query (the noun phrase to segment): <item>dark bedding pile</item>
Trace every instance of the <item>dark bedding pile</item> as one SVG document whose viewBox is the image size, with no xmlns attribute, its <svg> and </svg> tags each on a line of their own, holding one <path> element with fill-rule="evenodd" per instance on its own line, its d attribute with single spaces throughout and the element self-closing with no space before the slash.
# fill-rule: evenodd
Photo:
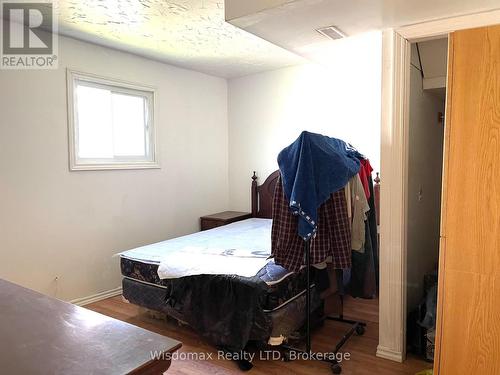
<svg viewBox="0 0 500 375">
<path fill-rule="evenodd" d="M 249 340 L 266 340 L 271 332 L 272 324 L 262 308 L 263 300 L 266 296 L 266 284 L 258 277 L 247 278 L 231 275 L 199 275 L 169 280 L 169 287 L 167 291 L 166 303 L 184 318 L 182 319 L 213 344 L 232 351 L 238 351 L 243 350 Z"/>
</svg>

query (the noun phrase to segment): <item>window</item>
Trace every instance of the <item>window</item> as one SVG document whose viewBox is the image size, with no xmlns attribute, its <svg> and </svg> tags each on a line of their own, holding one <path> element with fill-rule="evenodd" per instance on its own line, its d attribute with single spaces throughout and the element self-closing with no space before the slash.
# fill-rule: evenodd
<svg viewBox="0 0 500 375">
<path fill-rule="evenodd" d="M 123 169 L 148 168 L 158 168 L 155 143 L 154 114 L 154 89 L 127 83 L 97 77 L 68 70 L 68 89 L 70 152 L 70 170 Z"/>
</svg>

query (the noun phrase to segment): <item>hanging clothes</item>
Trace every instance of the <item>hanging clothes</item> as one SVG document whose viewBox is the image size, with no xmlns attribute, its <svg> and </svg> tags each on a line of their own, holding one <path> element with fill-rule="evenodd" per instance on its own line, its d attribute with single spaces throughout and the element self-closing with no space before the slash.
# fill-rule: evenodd
<svg viewBox="0 0 500 375">
<path fill-rule="evenodd" d="M 344 281 L 351 296 L 360 298 L 371 299 L 376 297 L 378 290 L 379 264 L 377 231 L 376 220 L 376 215 L 373 190 L 373 183 L 370 175 L 368 175 L 368 187 L 370 190 L 370 197 L 368 201 L 369 209 L 366 220 L 364 222 L 364 232 L 365 238 L 362 252 L 356 251 L 352 251 L 352 269 L 344 273 Z"/>
<path fill-rule="evenodd" d="M 360 161 L 361 165 L 359 173 L 362 185 L 363 185 L 366 197 L 368 199 L 370 198 L 370 194 L 369 181 L 368 181 L 370 176 L 371 179 L 371 174 L 373 170 L 368 159 L 361 159 Z"/>
<path fill-rule="evenodd" d="M 278 160 L 280 175 L 276 185 L 273 206 L 272 253 L 276 263 L 291 271 L 297 272 L 305 264 L 304 241 L 310 241 L 310 264 L 315 265 L 329 261 L 338 272 L 338 279 L 348 280 L 347 286 L 352 295 L 365 298 L 373 298 L 377 292 L 378 264 L 377 226 L 372 224 L 375 217 L 374 197 L 371 176 L 372 168 L 368 160 L 351 146 L 338 139 L 307 132 L 302 132 L 298 139 L 279 153 Z"/>
<path fill-rule="evenodd" d="M 330 195 L 329 199 L 318 208 L 317 223 L 318 229 L 316 235 L 310 239 L 310 254 L 311 264 L 316 264 L 324 262 L 330 258 L 334 268 L 342 269 L 351 267 L 351 230 L 348 216 L 344 188 Z M 297 272 L 305 262 L 304 255 L 304 240 L 298 233 L 299 216 L 292 212 L 282 184 L 281 174 L 276 184 L 273 202 L 272 247 L 272 254 L 276 263 L 291 271 Z"/>
<path fill-rule="evenodd" d="M 364 187 L 358 174 L 349 181 L 349 189 L 351 193 L 352 216 L 351 245 L 352 250 L 364 253 L 365 235 L 365 221 L 367 218 L 367 214 L 370 209 L 367 198 L 365 194 Z"/>
<path fill-rule="evenodd" d="M 369 211 L 367 220 L 370 232 L 370 236 L 371 242 L 374 261 L 374 278 L 377 292 L 378 292 L 379 278 L 379 242 L 378 238 L 377 217 L 377 211 L 375 203 L 375 199 L 374 188 L 372 177 L 370 172 L 368 180 L 371 194 L 369 200 L 370 211 Z"/>
<path fill-rule="evenodd" d="M 299 216 L 297 229 L 300 236 L 304 239 L 309 239 L 318 229 L 318 208 L 323 203 L 335 192 L 341 189 L 347 184 L 348 180 L 359 172 L 361 154 L 342 140 L 304 131 L 291 145 L 282 150 L 278 156 L 278 163 L 281 174 L 284 191 L 289 203 L 289 209 Z"/>
</svg>

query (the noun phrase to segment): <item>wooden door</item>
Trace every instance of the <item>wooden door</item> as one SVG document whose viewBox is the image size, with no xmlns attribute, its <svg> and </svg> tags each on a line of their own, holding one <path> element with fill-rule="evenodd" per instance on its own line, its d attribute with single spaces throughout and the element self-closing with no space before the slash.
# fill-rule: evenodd
<svg viewBox="0 0 500 375">
<path fill-rule="evenodd" d="M 500 26 L 454 32 L 450 37 L 444 170 L 438 314 L 435 373 L 441 375 L 481 375 L 500 374 Z"/>
</svg>

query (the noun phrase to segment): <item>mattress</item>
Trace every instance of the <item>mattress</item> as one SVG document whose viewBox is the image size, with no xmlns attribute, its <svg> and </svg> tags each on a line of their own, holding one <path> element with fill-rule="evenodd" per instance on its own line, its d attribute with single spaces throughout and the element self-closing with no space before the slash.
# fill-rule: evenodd
<svg viewBox="0 0 500 375">
<path fill-rule="evenodd" d="M 121 272 L 124 277 L 131 280 L 164 288 L 169 288 L 169 279 L 161 279 L 158 274 L 158 270 L 166 252 L 173 251 L 179 253 L 179 258 L 183 259 L 181 250 L 187 246 L 206 247 L 208 242 L 229 248 L 243 248 L 253 250 L 259 254 L 270 255 L 271 227 L 272 221 L 268 219 L 248 219 L 239 222 L 197 233 L 127 251 L 120 254 L 120 260 Z M 270 259 L 254 276 L 263 281 L 267 286 L 262 308 L 265 311 L 272 311 L 289 302 L 304 292 L 306 284 L 305 270 L 298 273 L 289 272 Z"/>
</svg>

